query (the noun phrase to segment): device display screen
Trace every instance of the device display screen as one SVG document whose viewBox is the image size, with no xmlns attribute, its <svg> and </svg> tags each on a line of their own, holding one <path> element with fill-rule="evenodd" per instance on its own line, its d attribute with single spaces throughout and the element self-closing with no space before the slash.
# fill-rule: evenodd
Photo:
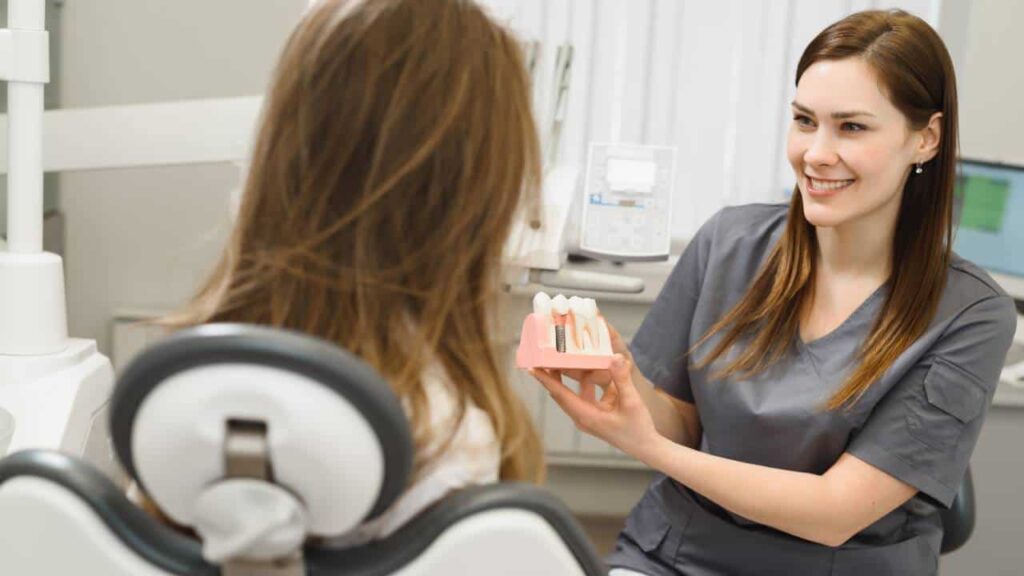
<svg viewBox="0 0 1024 576">
<path fill-rule="evenodd" d="M 607 162 L 607 181 L 612 192 L 631 194 L 650 194 L 656 184 L 657 172 L 657 164 L 649 161 L 610 157 Z"/>
</svg>

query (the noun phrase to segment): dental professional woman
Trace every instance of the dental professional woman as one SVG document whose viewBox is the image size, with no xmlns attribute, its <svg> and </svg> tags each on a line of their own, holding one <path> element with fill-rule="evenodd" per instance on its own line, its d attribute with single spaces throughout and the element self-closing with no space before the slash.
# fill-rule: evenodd
<svg viewBox="0 0 1024 576">
<path fill-rule="evenodd" d="M 957 132 L 956 86 L 951 60 L 940 38 L 925 22 L 902 11 L 871 11 L 852 15 L 827 28 L 810 43 L 799 62 L 787 149 L 798 183 L 790 204 L 728 207 L 710 219 L 690 242 L 628 350 L 616 336 L 615 348 L 621 354 L 610 370 L 567 374 L 581 382 L 579 395 L 563 385 L 558 371 L 533 372 L 581 430 L 601 438 L 661 472 L 632 511 L 608 561 L 612 575 L 916 575 L 936 573 L 942 532 L 938 510 L 951 504 L 973 451 L 1015 329 L 1013 302 L 985 272 L 951 252 Z M 605 389 L 595 400 L 595 385 Z"/>
</svg>

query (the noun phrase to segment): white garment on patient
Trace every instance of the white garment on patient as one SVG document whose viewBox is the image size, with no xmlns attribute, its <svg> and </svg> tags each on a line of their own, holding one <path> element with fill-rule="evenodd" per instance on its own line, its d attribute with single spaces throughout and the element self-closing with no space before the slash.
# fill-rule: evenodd
<svg viewBox="0 0 1024 576">
<path fill-rule="evenodd" d="M 388 536 L 429 506 L 442 498 L 452 490 L 473 485 L 498 482 L 500 467 L 500 448 L 489 415 L 467 400 L 465 414 L 445 451 L 434 459 L 409 488 L 383 514 L 342 536 L 328 541 L 331 546 L 352 546 Z M 457 413 L 456 396 L 443 369 L 435 365 L 424 374 L 423 379 L 433 443 L 428 449 L 433 450 L 447 439 Z M 405 405 L 406 413 L 409 414 L 409 406 Z"/>
</svg>

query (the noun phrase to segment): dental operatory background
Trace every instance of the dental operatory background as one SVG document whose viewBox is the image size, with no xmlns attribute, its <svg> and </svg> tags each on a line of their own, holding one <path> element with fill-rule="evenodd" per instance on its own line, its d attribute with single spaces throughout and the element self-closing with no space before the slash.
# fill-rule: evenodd
<svg viewBox="0 0 1024 576">
<path fill-rule="evenodd" d="M 602 311 L 627 339 L 639 324 L 688 238 L 722 205 L 785 201 L 794 185 L 784 148 L 796 60 L 814 33 L 848 13 L 870 8 L 899 7 L 921 16 L 940 32 L 954 59 L 959 82 L 963 167 L 957 252 L 987 269 L 1017 300 L 1024 300 L 1024 120 L 1018 109 L 1024 93 L 1024 38 L 1017 29 L 1024 18 L 1024 2 L 1003 0 L 481 0 L 522 37 L 529 60 L 548 176 L 540 215 L 548 228 L 509 250 L 508 293 L 503 311 L 509 353 L 518 344 L 520 323 L 538 290 L 597 298 Z M 69 333 L 93 341 L 118 369 L 160 332 L 135 323 L 179 306 L 209 272 L 229 230 L 248 140 L 271 69 L 285 38 L 309 2 L 305 0 L 50 0 L 47 5 L 51 66 L 45 101 L 49 113 L 47 141 L 57 143 L 45 158 L 44 245 L 64 259 Z M 972 461 L 979 523 L 967 546 L 942 560 L 942 574 L 1024 574 L 1024 501 L 1021 491 L 1024 464 L 1024 321 L 1019 323 L 1014 347 Z M 510 355 L 509 370 L 542 433 L 550 467 L 548 485 L 579 517 L 603 552 L 653 473 L 598 440 L 580 434 L 536 382 L 514 368 Z M 607 208 L 628 189 L 634 209 L 627 214 Z M 6 213 L 0 213 L 0 233 L 6 234 Z"/>
</svg>

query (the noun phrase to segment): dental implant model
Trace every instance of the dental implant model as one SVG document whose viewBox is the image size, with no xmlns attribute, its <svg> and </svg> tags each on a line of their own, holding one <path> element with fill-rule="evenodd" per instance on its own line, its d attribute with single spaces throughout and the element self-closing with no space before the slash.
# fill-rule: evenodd
<svg viewBox="0 0 1024 576">
<path fill-rule="evenodd" d="M 562 353 L 566 352 L 565 328 L 567 317 L 570 311 L 569 302 L 562 294 L 558 294 L 555 298 L 551 300 L 552 315 L 555 333 L 555 346 L 557 351 Z"/>
<path fill-rule="evenodd" d="M 560 294 L 552 298 L 543 292 L 538 292 L 533 299 L 533 312 L 524 321 L 519 348 L 516 357 L 517 365 L 522 368 L 582 369 L 608 369 L 612 359 L 611 340 L 607 325 L 600 314 L 595 299 L 574 297 L 568 298 Z"/>
</svg>

